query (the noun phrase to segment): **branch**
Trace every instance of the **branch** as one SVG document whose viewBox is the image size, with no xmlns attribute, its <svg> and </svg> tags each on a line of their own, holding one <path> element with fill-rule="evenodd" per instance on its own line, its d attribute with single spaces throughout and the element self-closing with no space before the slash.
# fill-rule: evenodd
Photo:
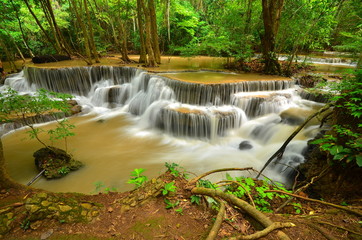
<svg viewBox="0 0 362 240">
<path fill-rule="evenodd" d="M 217 236 L 222 223 L 225 215 L 225 205 L 221 200 L 220 202 L 220 209 L 219 211 L 216 219 L 211 230 L 210 231 L 208 237 L 207 236 L 206 240 L 212 240 L 216 239 Z"/>
<path fill-rule="evenodd" d="M 256 178 L 258 178 L 265 169 L 272 161 L 277 156 L 279 161 L 282 157 L 285 149 L 289 143 L 304 127 L 310 120 L 322 113 L 328 110 L 332 105 L 330 102 L 329 104 L 327 104 L 318 111 L 313 114 L 312 114 L 295 130 L 288 138 L 284 143 L 268 160 L 260 171 Z"/>
<path fill-rule="evenodd" d="M 283 228 L 287 228 L 297 226 L 294 224 L 289 222 L 287 223 L 275 222 L 266 228 L 253 234 L 247 235 L 242 235 L 237 237 L 229 238 L 229 240 L 252 240 L 267 236 L 268 234 L 277 229 Z"/>
<path fill-rule="evenodd" d="M 188 185 L 192 185 L 196 183 L 199 180 L 211 174 L 219 172 L 230 171 L 247 171 L 251 170 L 256 171 L 251 167 L 247 167 L 249 168 L 226 168 L 213 170 L 205 173 L 194 178 L 189 181 Z"/>
<path fill-rule="evenodd" d="M 326 205 L 339 209 L 343 210 L 350 213 L 360 217 L 362 217 L 362 213 L 355 211 L 347 207 L 342 206 L 327 202 L 319 200 L 309 198 L 300 196 L 295 194 L 294 194 L 279 190 L 267 190 L 264 192 L 275 192 L 284 194 L 292 196 L 298 198 L 308 201 L 315 202 Z"/>
<path fill-rule="evenodd" d="M 231 194 L 228 194 L 218 190 L 209 189 L 207 188 L 196 187 L 191 190 L 192 193 L 202 195 L 206 195 L 215 198 L 220 198 L 240 208 L 246 212 L 253 218 L 256 220 L 265 227 L 268 227 L 274 223 L 268 218 L 268 217 L 258 210 L 245 201 L 242 200 Z M 290 240 L 290 238 L 283 232 L 278 230 L 277 234 L 278 238 L 282 240 Z"/>
</svg>

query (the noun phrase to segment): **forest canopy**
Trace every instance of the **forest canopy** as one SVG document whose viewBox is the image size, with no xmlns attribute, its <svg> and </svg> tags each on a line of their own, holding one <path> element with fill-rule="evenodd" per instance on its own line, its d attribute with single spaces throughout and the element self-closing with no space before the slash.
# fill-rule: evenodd
<svg viewBox="0 0 362 240">
<path fill-rule="evenodd" d="M 231 57 L 238 59 L 247 60 L 256 53 L 263 52 L 263 38 L 273 42 L 272 52 L 289 54 L 308 53 L 312 51 L 328 50 L 349 51 L 359 58 L 362 44 L 362 4 L 360 0 L 325 0 L 321 1 L 309 0 L 288 1 L 252 0 L 110 0 L 3 0 L 0 4 L 2 22 L 0 26 L 0 52 L 2 60 L 10 60 L 48 54 L 59 54 L 82 57 L 90 64 L 99 61 L 98 57 L 110 52 L 120 52 L 124 61 L 129 61 L 128 54 L 141 54 L 140 62 L 158 64 L 160 55 L 183 55 L 187 56 L 200 55 Z M 278 14 L 268 20 L 274 24 L 270 36 L 266 22 L 266 7 L 272 15 L 279 6 Z"/>
</svg>

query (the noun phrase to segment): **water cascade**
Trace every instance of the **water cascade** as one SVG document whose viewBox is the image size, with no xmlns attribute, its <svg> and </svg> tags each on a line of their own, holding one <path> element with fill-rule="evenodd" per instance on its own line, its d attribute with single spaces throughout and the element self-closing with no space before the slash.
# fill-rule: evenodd
<svg viewBox="0 0 362 240">
<path fill-rule="evenodd" d="M 34 91 L 41 87 L 52 91 L 72 93 L 83 108 L 83 116 L 71 118 L 79 124 L 80 131 L 84 135 L 103 129 L 97 136 L 83 138 L 84 145 L 92 145 L 104 132 L 117 148 L 108 151 L 117 154 L 135 149 L 140 162 L 122 160 L 122 169 L 117 168 L 118 162 L 113 162 L 111 168 L 117 169 L 117 175 L 112 178 L 107 172 L 110 184 L 124 190 L 130 187 L 124 186 L 129 174 L 119 177 L 120 172 L 132 170 L 145 165 L 159 173 L 161 167 L 165 160 L 173 161 L 196 173 L 221 167 L 235 167 L 252 166 L 259 169 L 275 150 L 279 147 L 296 127 L 285 123 L 279 113 L 288 111 L 291 107 L 310 110 L 316 107 L 316 103 L 303 99 L 299 95 L 293 80 L 259 80 L 208 84 L 184 82 L 153 74 L 135 68 L 102 66 L 103 67 L 80 67 L 57 69 L 43 69 L 27 67 L 21 73 L 7 79 L 0 92 L 8 86 L 25 93 Z M 297 136 L 287 149 L 281 164 L 271 166 L 266 173 L 272 178 L 283 181 L 293 174 L 292 168 L 304 161 L 302 153 L 308 139 L 316 133 L 315 128 L 311 127 Z M 97 180 L 102 180 L 103 176 L 98 179 L 89 180 L 81 174 L 92 169 L 91 163 L 85 162 L 85 169 L 73 174 L 79 176 L 90 185 Z M 17 171 L 14 162 L 9 172 L 16 181 L 25 182 L 24 176 L 12 171 Z M 97 151 L 97 162 L 100 154 L 108 156 L 106 149 L 88 149 L 86 155 L 90 151 Z M 153 146 L 149 153 L 142 157 L 142 144 Z M 82 130 L 83 124 L 92 124 L 91 132 Z M 50 187 L 41 180 L 37 184 L 43 188 L 53 188 L 54 184 Z M 75 189 L 60 187 L 59 191 L 88 191 Z M 103 122 L 115 124 L 112 129 L 107 129 Z M 115 127 L 118 121 L 125 122 L 125 127 Z M 4 139 L 4 143 L 13 135 L 9 133 Z M 98 161 L 96 165 L 96 172 L 101 172 Z M 123 148 L 134 142 L 133 147 Z M 57 181 L 68 181 L 68 177 Z M 146 153 L 147 146 L 143 146 Z M 117 144 L 118 140 L 122 145 Z"/>
</svg>

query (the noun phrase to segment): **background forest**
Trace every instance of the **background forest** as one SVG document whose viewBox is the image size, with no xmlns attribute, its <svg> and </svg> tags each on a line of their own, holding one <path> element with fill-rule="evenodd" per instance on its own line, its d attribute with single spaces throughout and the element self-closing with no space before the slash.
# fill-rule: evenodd
<svg viewBox="0 0 362 240">
<path fill-rule="evenodd" d="M 159 62 L 159 55 L 203 55 L 233 57 L 237 60 L 247 60 L 256 53 L 262 52 L 262 40 L 266 33 L 263 21 L 263 3 L 272 1 L 249 0 L 84 0 L 3 0 L 0 4 L 1 13 L 0 36 L 0 49 L 1 59 L 11 61 L 15 59 L 47 54 L 59 54 L 82 57 L 89 64 L 97 62 L 99 57 L 110 52 L 121 52 L 124 62 L 130 61 L 127 54 L 141 54 L 140 62 L 150 61 Z M 275 41 L 275 52 L 288 54 L 309 53 L 313 51 L 332 50 L 352 52 L 357 58 L 361 58 L 358 52 L 362 49 L 362 4 L 360 0 L 306 0 L 286 1 L 278 0 L 282 7 L 280 26 L 278 17 L 272 22 L 278 22 Z M 152 59 L 142 59 L 142 54 L 150 56 L 149 50 L 151 42 L 157 49 L 153 49 Z"/>
</svg>

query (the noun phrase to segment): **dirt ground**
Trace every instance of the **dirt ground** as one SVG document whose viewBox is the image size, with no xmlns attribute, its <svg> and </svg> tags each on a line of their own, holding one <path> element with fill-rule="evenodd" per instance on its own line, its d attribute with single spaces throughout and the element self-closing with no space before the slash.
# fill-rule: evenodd
<svg viewBox="0 0 362 240">
<path fill-rule="evenodd" d="M 155 190 L 151 195 L 146 193 L 156 186 L 151 180 L 146 187 L 126 193 L 111 192 L 94 195 L 66 194 L 47 193 L 50 195 L 60 195 L 68 199 L 74 198 L 79 202 L 95 203 L 99 208 L 99 214 L 89 222 L 68 223 L 52 218 L 46 218 L 35 221 L 26 227 L 24 223 L 30 214 L 25 207 L 27 200 L 40 191 L 31 188 L 2 190 L 0 194 L 0 211 L 12 205 L 14 216 L 11 222 L 11 230 L 1 238 L 14 240 L 21 239 L 48 239 L 52 240 L 63 239 L 140 239 L 170 239 L 181 240 L 206 239 L 209 232 L 212 227 L 218 211 L 208 207 L 205 201 L 201 201 L 200 205 L 191 202 L 190 198 L 192 194 L 187 186 L 186 180 L 165 174 L 158 180 L 165 183 L 174 181 L 178 191 L 170 195 L 163 195 Z M 292 222 L 297 226 L 283 230 L 292 240 L 303 239 L 309 240 L 330 239 L 362 239 L 362 229 L 361 218 L 337 209 L 318 204 L 300 200 L 301 211 L 298 215 L 293 208 L 286 206 L 282 214 L 266 214 L 271 220 L 279 222 Z M 245 213 L 234 207 L 227 205 L 224 220 L 219 231 L 217 239 L 228 239 L 229 237 L 254 233 L 260 226 Z M 351 201 L 349 207 L 362 213 L 362 199 Z M 165 199 L 179 203 L 175 208 L 166 209 Z M 274 231 L 262 239 L 278 239 Z M 143 197 L 133 197 L 138 195 Z M 135 203 L 131 201 L 137 199 Z"/>
</svg>

